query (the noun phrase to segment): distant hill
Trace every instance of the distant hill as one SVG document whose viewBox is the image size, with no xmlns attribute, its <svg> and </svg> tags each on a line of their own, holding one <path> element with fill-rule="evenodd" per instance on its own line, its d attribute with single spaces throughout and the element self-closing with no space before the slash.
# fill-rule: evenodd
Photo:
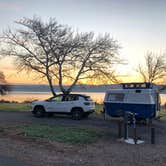
<svg viewBox="0 0 166 166">
<path fill-rule="evenodd" d="M 49 86 L 45 84 L 35 85 L 37 84 L 28 85 L 30 84 L 22 84 L 16 85 L 18 84 L 14 84 L 10 85 L 10 86 L 12 90 L 12 91 L 16 91 L 18 92 L 22 91 L 27 92 L 49 92 L 50 90 L 49 91 Z M 117 86 L 107 85 L 99 85 L 101 86 L 93 85 L 76 85 L 73 90 L 75 92 L 104 92 L 109 89 L 114 87 L 115 89 L 116 87 Z M 60 92 L 60 90 L 58 86 L 54 86 L 55 91 Z M 68 86 L 65 86 L 65 88 L 68 88 Z"/>
<path fill-rule="evenodd" d="M 40 85 L 34 84 L 11 84 L 10 87 L 12 91 L 17 92 L 47 92 L 51 91 L 49 90 L 49 86 L 46 84 L 38 84 Z M 111 85 L 76 85 L 73 90 L 75 92 L 104 92 L 108 90 L 109 89 L 113 89 L 117 88 L 121 86 L 120 84 L 118 85 L 113 84 Z M 161 91 L 161 93 L 166 93 L 166 85 L 160 85 L 158 86 Z M 54 86 L 54 88 L 56 92 L 60 92 L 60 90 L 58 86 Z M 66 88 L 68 87 L 67 85 Z"/>
</svg>

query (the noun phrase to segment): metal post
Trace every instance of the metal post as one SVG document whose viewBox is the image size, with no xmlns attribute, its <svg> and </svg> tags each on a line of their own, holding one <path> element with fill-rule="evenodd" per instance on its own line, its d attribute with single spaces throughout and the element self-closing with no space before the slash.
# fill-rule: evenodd
<svg viewBox="0 0 166 166">
<path fill-rule="evenodd" d="M 128 117 L 126 112 L 124 112 L 124 140 L 128 139 Z"/>
<path fill-rule="evenodd" d="M 155 128 L 153 127 L 151 127 L 151 144 L 155 144 Z"/>
<path fill-rule="evenodd" d="M 122 123 L 120 122 L 118 122 L 118 138 L 121 138 L 122 136 Z"/>
<path fill-rule="evenodd" d="M 137 137 L 136 126 L 136 122 L 135 113 L 133 113 L 133 133 L 134 139 L 134 143 L 137 144 Z"/>
</svg>

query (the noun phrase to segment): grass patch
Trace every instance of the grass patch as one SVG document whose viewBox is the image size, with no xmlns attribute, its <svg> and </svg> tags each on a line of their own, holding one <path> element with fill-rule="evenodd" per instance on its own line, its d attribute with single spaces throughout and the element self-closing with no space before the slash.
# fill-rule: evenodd
<svg viewBox="0 0 166 166">
<path fill-rule="evenodd" d="M 25 135 L 26 136 L 34 138 L 43 138 L 51 140 L 65 143 L 76 144 L 86 144 L 95 142 L 97 139 L 98 138 L 102 136 L 102 135 L 99 131 L 92 129 L 78 128 L 64 127 L 58 126 L 40 125 L 30 125 L 26 126 L 23 126 L 22 129 Z"/>
<path fill-rule="evenodd" d="M 97 107 L 95 109 L 97 114 L 100 114 L 101 112 L 102 109 L 103 111 L 103 104 L 96 104 L 95 106 Z"/>
<path fill-rule="evenodd" d="M 166 109 L 165 111 L 164 109 L 160 111 L 159 115 L 162 120 L 166 120 Z"/>
<path fill-rule="evenodd" d="M 29 107 L 27 103 L 0 103 L 0 111 L 27 111 L 30 109 L 30 105 Z"/>
<path fill-rule="evenodd" d="M 30 103 L 28 106 L 28 103 L 12 103 L 8 102 L 10 103 L 4 102 L 0 102 L 0 111 L 26 111 L 30 110 Z M 100 113 L 101 110 L 103 110 L 103 104 L 96 104 L 96 113 Z"/>
</svg>

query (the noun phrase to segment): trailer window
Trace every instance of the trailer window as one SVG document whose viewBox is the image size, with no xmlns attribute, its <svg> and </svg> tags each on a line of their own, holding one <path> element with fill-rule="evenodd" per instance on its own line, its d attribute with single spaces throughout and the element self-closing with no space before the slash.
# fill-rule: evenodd
<svg viewBox="0 0 166 166">
<path fill-rule="evenodd" d="M 140 83 L 142 84 L 136 84 L 136 88 L 146 88 L 146 84 L 144 83 Z"/>
<path fill-rule="evenodd" d="M 123 101 L 124 99 L 124 94 L 122 93 L 117 93 L 115 94 L 109 94 L 108 100 L 109 99 L 111 101 Z"/>
</svg>

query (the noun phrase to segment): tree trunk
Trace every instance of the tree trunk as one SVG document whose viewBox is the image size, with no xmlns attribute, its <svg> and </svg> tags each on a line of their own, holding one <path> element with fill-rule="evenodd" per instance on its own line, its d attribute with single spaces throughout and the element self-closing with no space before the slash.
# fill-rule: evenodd
<svg viewBox="0 0 166 166">
<path fill-rule="evenodd" d="M 48 75 L 47 78 L 51 92 L 53 96 L 56 96 L 56 94 L 54 90 L 54 88 L 52 82 L 52 81 L 49 77 Z"/>
</svg>

